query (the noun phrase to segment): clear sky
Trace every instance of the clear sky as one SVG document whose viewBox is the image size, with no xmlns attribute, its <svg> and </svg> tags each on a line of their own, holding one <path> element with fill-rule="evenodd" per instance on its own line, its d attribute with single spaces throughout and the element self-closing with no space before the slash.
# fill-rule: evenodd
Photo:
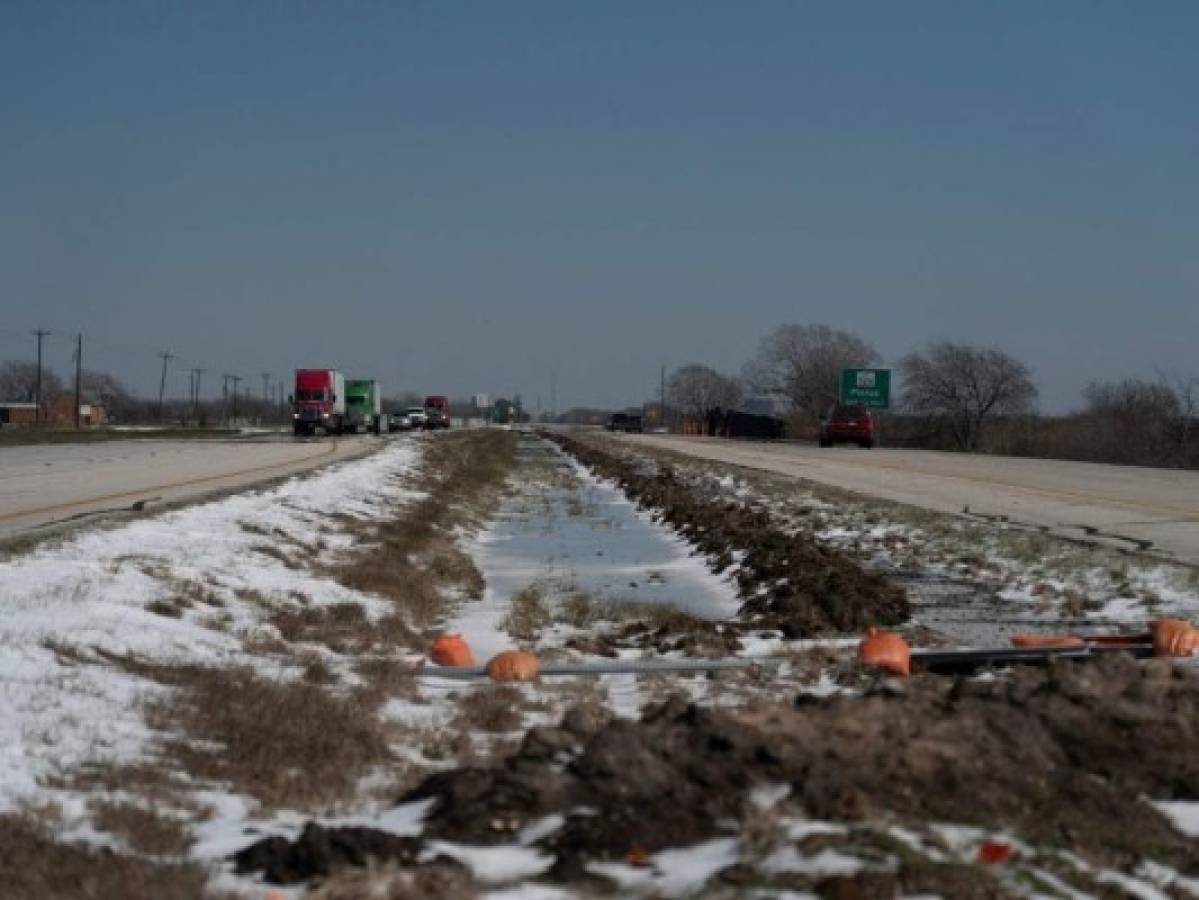
<svg viewBox="0 0 1199 900">
<path fill-rule="evenodd" d="M 656 393 L 659 366 L 699 361 L 736 373 L 764 335 L 781 322 L 825 322 L 861 333 L 891 362 L 926 341 L 945 338 L 999 346 L 1033 367 L 1047 410 L 1070 409 L 1088 379 L 1199 370 L 1199 2 L 561 2 L 75 2 L 6 0 L 0 21 L 0 359 L 33 356 L 32 327 L 53 329 L 47 359 L 65 372 L 71 354 L 65 335 L 85 332 L 85 363 L 110 370 L 144 393 L 156 391 L 160 349 L 178 354 L 171 393 L 185 394 L 187 366 L 247 376 L 329 364 L 415 392 L 521 394 L 548 407 L 554 372 L 559 406 L 634 404 Z"/>
</svg>

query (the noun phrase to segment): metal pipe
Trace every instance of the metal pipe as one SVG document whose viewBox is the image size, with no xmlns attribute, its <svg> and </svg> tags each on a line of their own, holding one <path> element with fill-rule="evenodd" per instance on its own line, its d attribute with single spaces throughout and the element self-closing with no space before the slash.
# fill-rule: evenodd
<svg viewBox="0 0 1199 900">
<path fill-rule="evenodd" d="M 787 660 L 777 657 L 744 657 L 728 659 L 678 659 L 648 660 L 642 659 L 612 660 L 578 663 L 553 663 L 540 666 L 539 674 L 543 676 L 570 675 L 628 674 L 645 674 L 679 672 L 697 672 L 727 670 L 744 670 L 760 667 L 776 668 Z M 427 666 L 421 670 L 421 676 L 456 679 L 485 678 L 487 674 L 485 666 L 459 667 Z"/>
</svg>

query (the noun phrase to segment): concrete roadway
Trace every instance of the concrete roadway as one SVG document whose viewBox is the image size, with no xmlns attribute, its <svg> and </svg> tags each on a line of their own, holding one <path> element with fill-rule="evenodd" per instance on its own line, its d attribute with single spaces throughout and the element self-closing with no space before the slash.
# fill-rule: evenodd
<svg viewBox="0 0 1199 900">
<path fill-rule="evenodd" d="M 762 443 L 663 435 L 629 435 L 622 438 L 711 460 L 779 473 L 936 511 L 987 517 L 1005 517 L 1013 522 L 1043 528 L 1070 538 L 1089 538 L 1120 547 L 1142 550 L 1188 564 L 1199 565 L 1199 472 L 1008 457 L 878 448 L 866 451 L 855 447 L 819 448 L 811 445 Z"/>
<path fill-rule="evenodd" d="M 192 499 L 245 486 L 363 454 L 378 446 L 379 438 L 365 436 L 300 440 L 281 435 L 250 438 L 165 440 L 145 439 L 93 443 L 32 445 L 0 448 L 0 540 L 92 519 L 100 515 Z"/>
</svg>

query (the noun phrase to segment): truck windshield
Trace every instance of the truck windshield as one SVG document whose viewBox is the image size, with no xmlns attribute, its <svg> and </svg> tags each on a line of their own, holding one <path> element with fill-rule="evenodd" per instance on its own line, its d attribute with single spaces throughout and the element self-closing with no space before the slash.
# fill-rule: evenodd
<svg viewBox="0 0 1199 900">
<path fill-rule="evenodd" d="M 297 402 L 312 402 L 323 401 L 327 399 L 325 390 L 297 390 L 296 395 Z"/>
</svg>

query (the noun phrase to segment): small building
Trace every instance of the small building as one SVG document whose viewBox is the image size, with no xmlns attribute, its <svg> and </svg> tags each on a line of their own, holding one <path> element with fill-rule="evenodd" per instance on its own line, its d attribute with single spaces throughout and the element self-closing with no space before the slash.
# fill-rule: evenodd
<svg viewBox="0 0 1199 900">
<path fill-rule="evenodd" d="M 19 425 L 34 425 L 37 421 L 37 404 L 29 402 L 0 402 L 0 426 Z"/>
</svg>

